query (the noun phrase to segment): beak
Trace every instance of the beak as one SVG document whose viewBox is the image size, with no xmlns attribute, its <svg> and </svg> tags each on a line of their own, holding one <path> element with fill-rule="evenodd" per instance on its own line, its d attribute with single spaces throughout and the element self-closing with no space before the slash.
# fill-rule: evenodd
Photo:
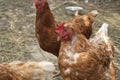
<svg viewBox="0 0 120 80">
<path fill-rule="evenodd" d="M 60 37 L 58 35 L 57 40 L 58 41 L 60 41 Z"/>
</svg>

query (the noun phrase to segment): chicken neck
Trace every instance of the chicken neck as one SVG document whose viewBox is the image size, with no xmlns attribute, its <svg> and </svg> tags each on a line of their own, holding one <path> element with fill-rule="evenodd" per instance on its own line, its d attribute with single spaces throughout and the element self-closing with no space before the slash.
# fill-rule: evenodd
<svg viewBox="0 0 120 80">
<path fill-rule="evenodd" d="M 40 20 L 39 21 L 46 27 L 49 28 L 53 26 L 55 21 L 54 18 L 54 17 L 47 2 L 45 2 L 45 5 L 41 8 L 36 11 L 36 21 Z"/>
</svg>

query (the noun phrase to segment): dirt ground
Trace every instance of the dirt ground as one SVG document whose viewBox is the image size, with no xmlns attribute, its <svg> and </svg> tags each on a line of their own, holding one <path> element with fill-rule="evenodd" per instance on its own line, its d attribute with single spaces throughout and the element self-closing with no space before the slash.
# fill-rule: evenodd
<svg viewBox="0 0 120 80">
<path fill-rule="evenodd" d="M 57 68 L 57 59 L 56 57 L 52 55 L 47 53 L 40 49 L 37 41 L 35 37 L 34 31 L 35 15 L 35 11 L 32 0 L 0 0 L 0 63 L 5 62 L 9 62 L 17 60 L 28 61 L 40 61 L 44 60 L 51 61 L 56 65 Z M 73 16 L 70 16 L 65 13 L 65 7 L 68 6 L 75 5 L 83 7 L 84 9 L 83 13 L 86 13 L 90 11 L 95 9 L 99 11 L 99 15 L 97 17 L 95 21 L 94 28 L 94 32 L 96 32 L 101 25 L 101 24 L 105 22 L 109 24 L 110 25 L 109 30 L 109 35 L 113 41 L 113 42 L 115 46 L 115 65 L 117 76 L 117 80 L 120 80 L 120 2 L 119 0 L 117 1 L 106 3 L 100 3 L 102 4 L 94 3 L 94 4 L 90 2 L 89 4 L 85 4 L 84 2 L 77 0 L 48 0 L 52 11 L 55 16 L 56 19 L 59 20 L 67 20 L 71 18 Z M 58 77 L 54 79 L 57 80 L 63 80 L 59 77 Z"/>
</svg>

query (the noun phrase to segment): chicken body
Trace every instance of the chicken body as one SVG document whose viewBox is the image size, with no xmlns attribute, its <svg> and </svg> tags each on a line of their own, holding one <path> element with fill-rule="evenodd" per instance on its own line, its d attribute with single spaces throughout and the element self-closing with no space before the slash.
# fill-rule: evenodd
<svg viewBox="0 0 120 80">
<path fill-rule="evenodd" d="M 35 30 L 35 34 L 38 40 L 40 47 L 44 50 L 51 53 L 56 56 L 58 56 L 59 51 L 60 47 L 60 45 L 61 41 L 57 41 L 57 36 L 55 32 L 55 30 L 60 24 L 61 26 L 62 21 L 60 22 L 55 21 L 54 17 L 49 7 L 47 0 L 35 0 L 36 10 L 36 15 Z M 92 19 L 95 17 L 96 13 L 92 12 L 94 13 L 91 13 L 87 15 L 74 17 L 72 20 L 66 21 L 65 22 L 65 23 L 69 23 L 73 25 L 79 26 L 78 30 L 79 29 L 81 29 L 85 27 L 86 29 L 86 33 L 82 33 L 85 35 L 86 35 L 87 38 L 89 38 L 92 32 L 92 24 L 94 20 Z"/>
<path fill-rule="evenodd" d="M 97 42 L 92 41 L 91 43 L 88 39 L 87 41 L 86 37 L 83 34 L 79 33 L 73 28 L 72 27 L 73 35 L 68 37 L 72 37 L 70 38 L 61 42 L 61 46 L 58 59 L 59 67 L 61 74 L 64 79 L 65 80 L 115 80 L 115 73 L 113 64 L 112 59 L 113 61 L 113 52 L 114 54 L 113 48 L 108 36 L 105 35 L 100 37 L 101 34 L 96 35 L 100 38 Z M 104 30 L 103 28 L 102 30 Z"/>
<path fill-rule="evenodd" d="M 50 74 L 48 75 L 52 74 L 53 71 L 54 73 L 55 68 L 53 64 L 53 63 L 44 61 L 42 62 L 27 62 L 17 61 L 13 61 L 15 62 L 8 63 L 4 63 L 0 64 L 0 80 L 45 80 L 47 75 Z"/>
<path fill-rule="evenodd" d="M 48 52 L 50 52 L 55 55 L 58 56 L 58 54 L 60 46 L 60 41 L 57 41 L 57 36 L 55 32 L 55 28 L 57 27 L 57 23 L 55 22 L 53 14 L 51 12 L 47 2 L 45 2 L 44 6 L 36 11 L 36 17 L 35 30 L 35 34 L 38 40 L 40 47 L 44 50 Z"/>
</svg>

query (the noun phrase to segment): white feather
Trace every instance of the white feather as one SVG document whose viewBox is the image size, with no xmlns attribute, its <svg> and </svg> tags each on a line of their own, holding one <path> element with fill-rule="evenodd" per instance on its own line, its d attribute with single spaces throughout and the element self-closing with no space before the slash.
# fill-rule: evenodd
<svg viewBox="0 0 120 80">
<path fill-rule="evenodd" d="M 45 61 L 41 61 L 43 62 L 39 62 L 40 67 L 44 70 L 47 71 L 51 72 L 55 71 L 55 67 L 53 63 L 51 62 Z"/>
<path fill-rule="evenodd" d="M 96 34 L 97 35 L 99 35 L 104 36 L 102 35 L 108 36 L 108 28 L 109 24 L 105 23 L 103 23 L 101 27 Z"/>
</svg>

